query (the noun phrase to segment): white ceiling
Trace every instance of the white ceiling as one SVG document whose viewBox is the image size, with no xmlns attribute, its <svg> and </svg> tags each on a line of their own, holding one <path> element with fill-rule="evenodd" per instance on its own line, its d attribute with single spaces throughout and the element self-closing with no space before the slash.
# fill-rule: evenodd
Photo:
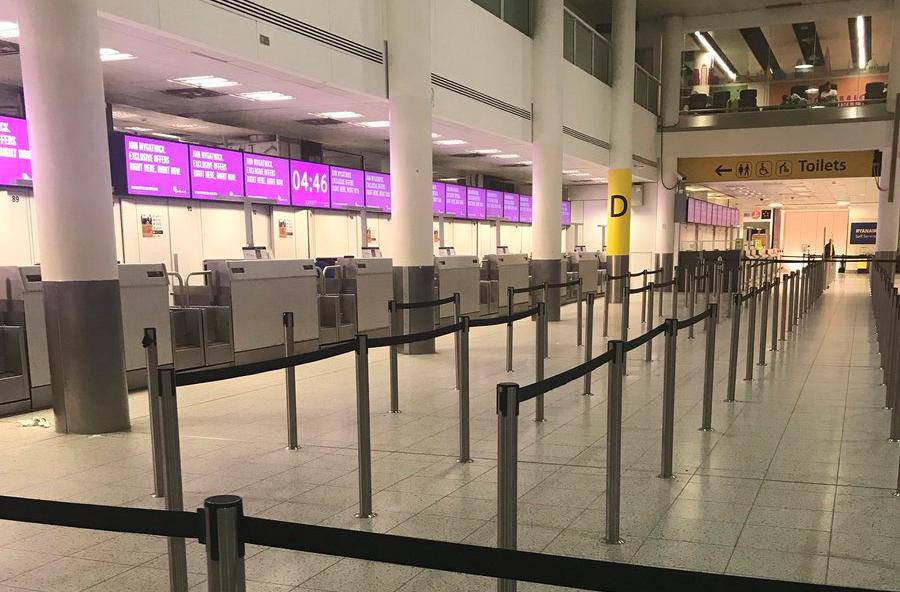
<svg viewBox="0 0 900 592">
<path fill-rule="evenodd" d="M 781 203 L 786 208 L 837 206 L 837 201 L 847 201 L 852 205 L 873 204 L 878 202 L 878 190 L 874 178 L 838 178 L 834 179 L 818 179 L 774 181 L 725 182 L 707 183 L 699 186 L 691 185 L 687 189 L 711 190 L 710 196 L 714 198 L 718 194 L 737 199 L 743 205 L 767 206 L 773 202 Z"/>
</svg>

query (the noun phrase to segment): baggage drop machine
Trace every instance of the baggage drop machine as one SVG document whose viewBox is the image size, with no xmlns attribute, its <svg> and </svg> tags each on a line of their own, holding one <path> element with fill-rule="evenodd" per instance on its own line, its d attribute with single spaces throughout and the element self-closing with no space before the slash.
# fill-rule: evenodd
<svg viewBox="0 0 900 592">
<path fill-rule="evenodd" d="M 479 315 L 481 311 L 480 288 L 481 269 L 477 256 L 453 255 L 435 257 L 434 262 L 435 270 L 437 299 L 452 297 L 457 292 L 460 296 L 460 314 L 464 316 Z M 453 323 L 455 312 L 453 303 L 440 306 L 439 320 L 440 324 Z"/>
<path fill-rule="evenodd" d="M 319 321 L 317 303 L 317 274 L 313 260 L 206 260 L 203 265 L 210 273 L 207 279 L 212 290 L 213 305 L 223 310 L 225 318 L 214 319 L 211 326 L 205 321 L 204 331 L 215 340 L 215 333 L 222 333 L 218 341 L 233 343 L 233 361 L 239 364 L 284 356 L 284 330 L 282 312 L 292 312 L 294 316 L 294 351 L 299 354 L 317 349 L 319 345 Z M 211 347 L 206 348 L 207 366 L 225 362 L 210 358 Z"/>
<path fill-rule="evenodd" d="M 509 287 L 518 288 L 529 287 L 529 257 L 525 254 L 490 254 L 485 256 L 482 267 L 481 294 L 482 312 L 487 304 L 488 314 L 496 313 L 502 315 L 508 314 L 507 292 Z M 514 295 L 513 304 L 514 312 L 527 308 L 530 300 L 528 292 Z"/>
<path fill-rule="evenodd" d="M 582 280 L 582 289 L 584 293 L 591 292 L 599 293 L 601 261 L 601 256 L 599 252 L 576 251 L 567 255 L 569 270 L 577 273 Z"/>
<path fill-rule="evenodd" d="M 340 257 L 336 262 L 342 268 L 341 295 L 352 295 L 352 300 L 355 304 L 355 315 L 351 320 L 355 327 L 355 332 L 373 337 L 390 335 L 390 316 L 387 304 L 394 299 L 392 259 L 379 257 Z"/>
<path fill-rule="evenodd" d="M 173 363 L 172 331 L 169 304 L 169 283 L 165 264 L 120 264 L 118 267 L 123 327 L 127 385 L 129 389 L 146 386 L 146 362 L 145 353 L 142 343 L 144 328 L 156 328 L 159 365 Z"/>
<path fill-rule="evenodd" d="M 33 409 L 48 408 L 52 403 L 51 378 L 40 266 L 0 266 L 0 333 L 2 337 L 2 366 L 0 370 L 0 416 Z"/>
</svg>

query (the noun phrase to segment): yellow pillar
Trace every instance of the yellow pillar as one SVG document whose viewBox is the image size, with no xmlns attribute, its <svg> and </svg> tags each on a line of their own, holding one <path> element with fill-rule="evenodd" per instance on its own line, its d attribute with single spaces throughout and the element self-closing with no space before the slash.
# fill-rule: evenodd
<svg viewBox="0 0 900 592">
<path fill-rule="evenodd" d="M 630 225 L 631 213 L 630 208 L 632 184 L 632 173 L 630 169 L 615 169 L 608 172 L 607 246 L 607 256 L 628 256 L 630 249 Z"/>
</svg>

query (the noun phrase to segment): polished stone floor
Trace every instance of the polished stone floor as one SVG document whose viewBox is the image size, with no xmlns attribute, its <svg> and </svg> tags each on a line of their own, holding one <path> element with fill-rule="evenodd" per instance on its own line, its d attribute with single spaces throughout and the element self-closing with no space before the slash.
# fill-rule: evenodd
<svg viewBox="0 0 900 592">
<path fill-rule="evenodd" d="M 704 335 L 679 337 L 675 438 L 675 480 L 659 480 L 662 362 L 662 339 L 657 340 L 653 363 L 643 362 L 643 350 L 632 355 L 624 395 L 622 506 L 623 546 L 605 546 L 606 369 L 594 373 L 593 398 L 580 395 L 580 381 L 546 395 L 546 423 L 534 424 L 532 403 L 523 404 L 519 427 L 519 545 L 522 549 L 667 567 L 900 591 L 900 498 L 892 497 L 900 445 L 886 442 L 889 413 L 882 409 L 884 395 L 865 276 L 839 277 L 804 322 L 755 373 L 753 382 L 743 382 L 744 354 L 742 342 L 736 402 L 725 403 L 730 320 L 723 318 L 718 330 L 713 422 L 714 432 L 699 432 Z M 457 397 L 452 378 L 452 338 L 440 339 L 438 355 L 400 358 L 400 414 L 389 414 L 387 350 L 374 350 L 370 359 L 375 519 L 357 520 L 355 386 L 352 354 L 298 368 L 301 451 L 285 451 L 284 378 L 282 372 L 178 389 L 186 509 L 197 507 L 209 494 L 234 493 L 243 496 L 247 513 L 270 518 L 486 545 L 495 544 L 496 476 L 495 383 L 511 380 L 525 384 L 533 380 L 533 327 L 522 320 L 516 334 L 516 373 L 504 372 L 504 328 L 475 328 L 471 340 L 471 419 L 473 464 L 457 464 Z M 0 494 L 129 506 L 162 507 L 162 501 L 150 498 L 152 479 L 145 394 L 131 395 L 132 432 L 92 437 L 57 435 L 53 430 L 18 425 L 33 415 L 0 420 Z M 0 522 L 0 592 L 27 590 L 46 592 L 168 590 L 165 541 L 149 537 Z M 251 546 L 247 551 L 248 591 L 492 591 L 494 580 Z M 574 307 L 567 306 L 562 323 L 552 324 L 547 376 L 577 364 L 583 354 L 574 344 Z M 206 590 L 204 547 L 188 542 L 188 564 L 192 589 Z M 602 352 L 602 302 L 597 304 L 595 352 Z M 632 305 L 632 336 L 640 333 L 639 305 Z M 610 327 L 618 327 L 618 306 L 613 306 Z M 546 590 L 544 586 L 520 584 L 521 590 Z"/>
</svg>

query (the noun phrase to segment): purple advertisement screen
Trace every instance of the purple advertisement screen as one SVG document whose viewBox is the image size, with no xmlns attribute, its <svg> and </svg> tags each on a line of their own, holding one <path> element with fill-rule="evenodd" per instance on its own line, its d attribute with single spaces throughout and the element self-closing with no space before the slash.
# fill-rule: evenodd
<svg viewBox="0 0 900 592">
<path fill-rule="evenodd" d="M 190 161 L 192 197 L 196 199 L 214 199 L 220 196 L 242 197 L 244 193 L 243 160 L 241 152 L 190 145 Z"/>
<path fill-rule="evenodd" d="M 452 216 L 462 218 L 466 218 L 466 201 L 467 203 L 466 187 L 461 185 L 447 184 L 445 195 L 445 212 L 448 216 Z"/>
<path fill-rule="evenodd" d="M 301 161 L 291 160 L 290 165 L 291 195 L 291 205 L 299 207 L 330 208 L 329 191 L 329 166 L 324 164 Z"/>
<path fill-rule="evenodd" d="M 125 135 L 124 139 L 127 193 L 133 195 L 190 198 L 190 187 L 188 145 L 177 142 L 158 140 Z"/>
<path fill-rule="evenodd" d="M 32 180 L 29 142 L 26 120 L 7 117 L 0 117 L 0 185 L 18 185 L 24 180 Z"/>
<path fill-rule="evenodd" d="M 486 200 L 486 219 L 496 219 L 502 217 L 503 207 L 503 194 L 498 191 L 487 190 L 485 194 Z"/>
<path fill-rule="evenodd" d="M 365 172 L 365 207 L 377 209 L 384 212 L 391 212 L 391 190 L 390 175 L 376 172 Z"/>
<path fill-rule="evenodd" d="M 484 220 L 486 215 L 486 211 L 485 190 L 480 188 L 467 188 L 467 218 L 475 220 Z"/>
<path fill-rule="evenodd" d="M 561 206 L 561 223 L 566 226 L 571 224 L 571 201 L 562 201 Z"/>
<path fill-rule="evenodd" d="M 439 182 L 432 182 L 432 211 L 436 214 L 443 214 L 445 210 L 445 201 L 446 187 L 445 183 Z"/>
<path fill-rule="evenodd" d="M 290 205 L 290 175 L 288 159 L 256 154 L 244 153 L 244 162 L 245 193 L 248 198 L 265 199 L 279 205 Z"/>
<path fill-rule="evenodd" d="M 360 208 L 364 206 L 364 173 L 360 170 L 331 166 L 330 172 L 331 208 L 336 209 L 345 209 Z"/>
<path fill-rule="evenodd" d="M 519 195 L 514 193 L 503 193 L 503 220 L 509 222 L 519 222 Z"/>
<path fill-rule="evenodd" d="M 687 216 L 687 223 L 696 223 L 696 200 L 692 199 L 688 199 Z"/>
<path fill-rule="evenodd" d="M 519 221 L 522 223 L 532 223 L 532 196 L 520 195 L 519 204 Z"/>
</svg>

